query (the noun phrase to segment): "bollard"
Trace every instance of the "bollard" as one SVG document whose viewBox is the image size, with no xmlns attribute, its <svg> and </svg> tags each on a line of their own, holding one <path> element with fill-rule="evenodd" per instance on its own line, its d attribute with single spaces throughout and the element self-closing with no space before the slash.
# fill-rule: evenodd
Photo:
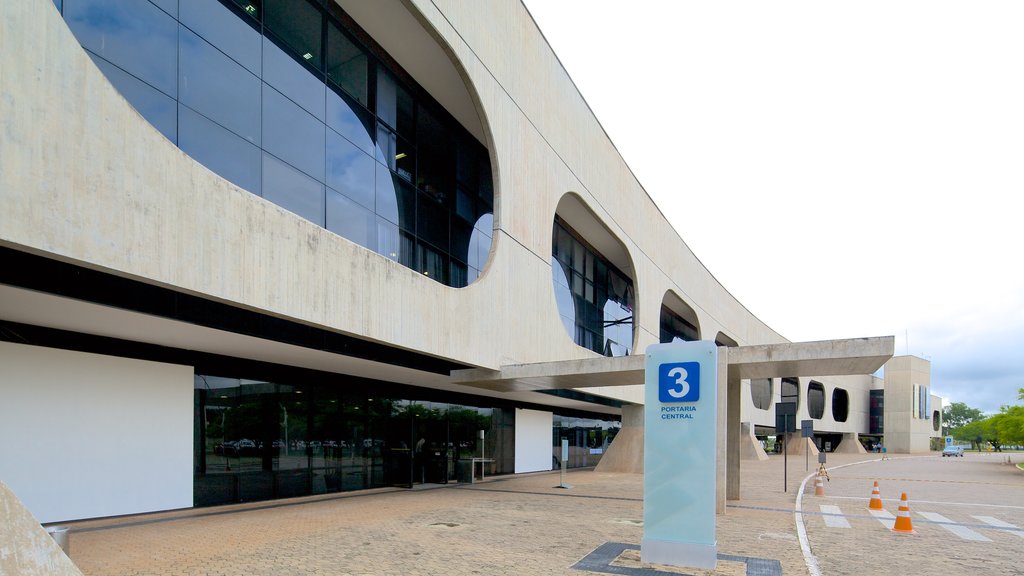
<svg viewBox="0 0 1024 576">
<path fill-rule="evenodd" d="M 70 557 L 69 529 L 67 527 L 57 526 L 45 528 L 48 533 L 67 556 Z"/>
</svg>

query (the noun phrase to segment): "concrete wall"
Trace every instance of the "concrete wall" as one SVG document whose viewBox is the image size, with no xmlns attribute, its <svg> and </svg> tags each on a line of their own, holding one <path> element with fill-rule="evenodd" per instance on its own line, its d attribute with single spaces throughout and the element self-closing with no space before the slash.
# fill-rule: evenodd
<svg viewBox="0 0 1024 576">
<path fill-rule="evenodd" d="M 549 412 L 524 409 L 515 409 L 515 473 L 552 470 L 552 439 L 553 413 Z"/>
<path fill-rule="evenodd" d="M 930 361 L 912 356 L 901 356 L 890 359 L 884 366 L 885 392 L 884 417 L 884 444 L 889 452 L 902 453 L 924 453 L 930 451 L 930 438 L 938 435 L 933 431 L 931 410 L 927 412 L 925 418 L 919 418 L 915 405 L 915 386 L 930 387 Z"/>
<path fill-rule="evenodd" d="M 191 367 L 165 364 L 0 342 L 0 473 L 0 477 L 40 522 L 119 515 L 192 506 L 193 416 L 193 376 Z"/>
</svg>

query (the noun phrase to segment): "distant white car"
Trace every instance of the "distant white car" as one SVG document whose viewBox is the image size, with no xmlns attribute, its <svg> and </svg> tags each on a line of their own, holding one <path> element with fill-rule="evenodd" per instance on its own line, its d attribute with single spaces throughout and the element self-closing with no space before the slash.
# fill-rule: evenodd
<svg viewBox="0 0 1024 576">
<path fill-rule="evenodd" d="M 962 446 L 956 446 L 952 445 L 944 448 L 942 455 L 944 457 L 957 457 L 955 456 L 964 457 L 964 450 Z"/>
</svg>

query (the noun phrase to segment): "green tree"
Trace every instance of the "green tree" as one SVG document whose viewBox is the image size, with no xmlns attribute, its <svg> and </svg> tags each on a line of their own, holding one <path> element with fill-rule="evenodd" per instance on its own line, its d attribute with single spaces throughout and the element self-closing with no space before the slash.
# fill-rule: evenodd
<svg viewBox="0 0 1024 576">
<path fill-rule="evenodd" d="M 945 431 L 945 435 L 953 435 L 957 437 L 956 430 L 965 426 L 973 422 L 979 421 L 985 418 L 983 413 L 980 409 L 972 408 L 961 402 L 954 402 L 943 409 L 943 422 Z"/>
</svg>

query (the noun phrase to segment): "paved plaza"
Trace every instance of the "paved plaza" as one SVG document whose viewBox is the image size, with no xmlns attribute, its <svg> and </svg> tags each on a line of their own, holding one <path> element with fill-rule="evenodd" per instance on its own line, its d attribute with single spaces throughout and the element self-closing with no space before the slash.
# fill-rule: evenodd
<svg viewBox="0 0 1024 576">
<path fill-rule="evenodd" d="M 554 488 L 560 481 L 557 473 L 495 478 L 481 483 L 409 490 L 390 489 L 76 523 L 71 525 L 71 557 L 87 575 L 285 575 L 314 574 L 349 575 L 590 574 L 573 566 L 603 546 L 619 555 L 610 569 L 619 574 L 677 573 L 731 575 L 760 574 L 758 566 L 777 566 L 785 574 L 857 575 L 972 571 L 979 574 L 1020 574 L 1024 534 L 1024 473 L 1004 463 L 1006 456 L 968 454 L 967 458 L 894 457 L 882 462 L 877 455 L 828 455 L 832 474 L 824 497 L 815 497 L 812 482 L 805 484 L 798 522 L 795 508 L 802 481 L 807 475 L 803 456 L 788 456 L 788 489 L 783 492 L 783 457 L 773 455 L 768 462 L 743 462 L 742 500 L 730 503 L 727 514 L 718 517 L 719 565 L 715 571 L 675 570 L 641 565 L 634 547 L 642 536 L 642 476 L 581 471 L 568 473 L 569 490 Z M 897 515 L 899 492 L 908 492 L 915 535 L 896 534 L 867 510 L 872 484 L 878 479 L 886 512 Z M 812 559 L 808 561 L 801 547 L 801 524 Z"/>
</svg>

